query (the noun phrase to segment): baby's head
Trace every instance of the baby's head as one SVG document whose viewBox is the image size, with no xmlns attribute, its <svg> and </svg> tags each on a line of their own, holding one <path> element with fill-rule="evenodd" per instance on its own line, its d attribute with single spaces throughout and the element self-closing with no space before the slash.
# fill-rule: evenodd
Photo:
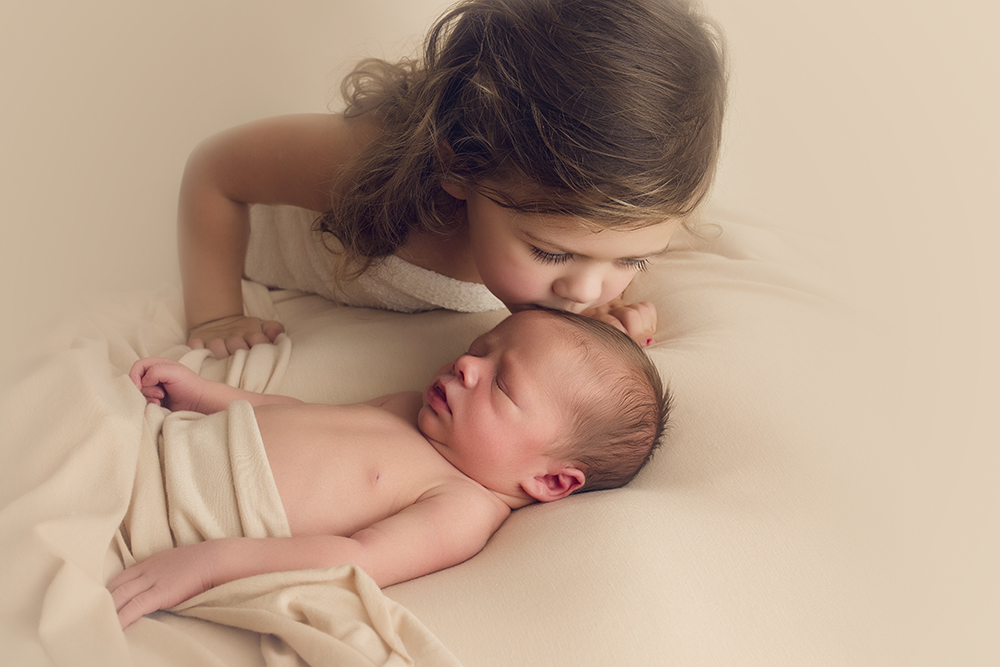
<svg viewBox="0 0 1000 667">
<path fill-rule="evenodd" d="M 630 481 L 651 457 L 664 431 L 670 403 L 657 371 L 645 353 L 626 335 L 603 322 L 561 311 L 529 310 L 514 314 L 471 344 L 468 353 L 440 370 L 428 386 L 418 420 L 418 428 L 448 461 L 474 480 L 496 492 L 509 496 L 544 501 L 555 500 L 574 492 L 619 487 Z"/>
<path fill-rule="evenodd" d="M 559 451 L 560 455 L 577 463 L 586 474 L 586 482 L 580 491 L 616 488 L 627 484 L 649 460 L 659 445 L 668 421 L 672 399 L 652 361 L 633 339 L 616 328 L 598 320 L 563 311 L 545 311 L 569 324 L 568 336 L 581 356 L 570 430 Z"/>
</svg>

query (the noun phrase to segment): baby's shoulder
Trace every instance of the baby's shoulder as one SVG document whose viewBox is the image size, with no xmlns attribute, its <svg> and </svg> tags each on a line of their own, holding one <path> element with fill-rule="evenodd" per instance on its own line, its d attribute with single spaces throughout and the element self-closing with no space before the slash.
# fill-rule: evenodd
<svg viewBox="0 0 1000 667">
<path fill-rule="evenodd" d="M 404 391 L 377 397 L 359 405 L 383 411 L 400 418 L 409 423 L 416 424 L 416 416 L 423 404 L 422 393 L 414 391 Z"/>
<path fill-rule="evenodd" d="M 445 476 L 418 499 L 418 503 L 423 502 L 435 507 L 438 513 L 450 521 L 459 522 L 469 527 L 478 526 L 489 534 L 496 530 L 511 513 L 510 507 L 487 488 L 472 479 L 459 474 Z"/>
</svg>

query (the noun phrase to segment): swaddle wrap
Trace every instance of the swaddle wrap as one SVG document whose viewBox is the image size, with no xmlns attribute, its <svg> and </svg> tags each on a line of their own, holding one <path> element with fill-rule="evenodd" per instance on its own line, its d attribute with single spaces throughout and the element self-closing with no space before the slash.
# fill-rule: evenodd
<svg viewBox="0 0 1000 667">
<path fill-rule="evenodd" d="M 287 519 L 269 466 L 252 407 L 245 401 L 235 401 L 224 411 L 211 415 L 183 411 L 164 414 L 162 408 L 147 406 L 145 428 L 158 433 L 155 448 L 148 446 L 141 451 L 131 507 L 123 522 L 122 536 L 133 556 L 139 560 L 158 550 L 224 537 L 283 537 L 291 535 Z"/>
</svg>

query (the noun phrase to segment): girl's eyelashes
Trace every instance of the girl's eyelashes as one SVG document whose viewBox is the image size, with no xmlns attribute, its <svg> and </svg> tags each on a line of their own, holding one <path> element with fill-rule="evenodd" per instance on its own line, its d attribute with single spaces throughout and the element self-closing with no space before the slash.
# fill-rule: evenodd
<svg viewBox="0 0 1000 667">
<path fill-rule="evenodd" d="M 534 258 L 539 261 L 546 264 L 562 264 L 571 260 L 574 255 L 567 253 L 553 253 L 542 250 L 534 246 L 531 246 L 531 253 Z M 649 259 L 645 258 L 638 259 L 634 258 L 624 258 L 616 260 L 619 265 L 631 270 L 639 272 L 647 270 L 650 264 Z"/>
<path fill-rule="evenodd" d="M 640 259 L 625 258 L 618 260 L 619 263 L 626 267 L 640 272 L 648 269 L 650 263 L 649 259 L 644 258 Z"/>
<path fill-rule="evenodd" d="M 532 246 L 531 248 L 531 252 L 534 258 L 543 263 L 550 264 L 561 264 L 570 260 L 572 256 L 570 254 L 562 253 L 553 253 L 547 252 L 536 247 Z"/>
</svg>

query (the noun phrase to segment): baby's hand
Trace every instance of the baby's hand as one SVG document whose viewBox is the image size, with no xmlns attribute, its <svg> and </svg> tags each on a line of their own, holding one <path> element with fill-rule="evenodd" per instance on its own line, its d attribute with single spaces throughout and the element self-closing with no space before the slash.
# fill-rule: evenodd
<svg viewBox="0 0 1000 667">
<path fill-rule="evenodd" d="M 128 568 L 111 580 L 106 587 L 111 593 L 122 629 L 126 628 L 136 620 L 151 612 L 172 607 L 212 587 L 210 552 L 212 542 L 203 542 L 156 553 Z"/>
<path fill-rule="evenodd" d="M 176 361 L 160 358 L 144 358 L 134 363 L 129 373 L 130 379 L 146 398 L 147 402 L 167 408 L 173 411 L 181 410 L 206 411 L 201 407 L 208 382 L 186 367 Z"/>
<path fill-rule="evenodd" d="M 279 334 L 284 332 L 284 327 L 280 322 L 273 320 L 263 321 L 259 318 L 235 315 L 214 320 L 194 327 L 189 332 L 188 345 L 193 349 L 208 349 L 219 359 L 227 357 L 241 349 L 245 350 L 262 343 L 273 343 Z"/>
<path fill-rule="evenodd" d="M 582 314 L 605 322 L 628 334 L 642 347 L 646 347 L 652 344 L 657 325 L 657 314 L 655 306 L 649 302 L 629 303 L 619 298 L 611 301 L 601 306 L 585 310 Z"/>
</svg>

